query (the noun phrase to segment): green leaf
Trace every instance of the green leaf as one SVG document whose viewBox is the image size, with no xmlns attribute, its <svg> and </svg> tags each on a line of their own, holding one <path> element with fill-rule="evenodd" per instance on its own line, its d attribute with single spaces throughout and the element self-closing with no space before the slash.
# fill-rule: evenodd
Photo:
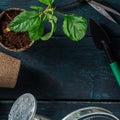
<svg viewBox="0 0 120 120">
<path fill-rule="evenodd" d="M 29 30 L 33 27 L 37 26 L 39 24 L 40 20 L 39 16 L 37 15 L 39 14 L 34 11 L 25 11 L 21 13 L 12 20 L 12 21 L 8 26 L 8 28 L 12 30 L 12 31 L 19 32 L 24 32 Z"/>
<path fill-rule="evenodd" d="M 53 34 L 54 33 L 56 28 L 56 24 L 53 20 L 49 20 L 49 22 L 50 22 L 52 27 L 50 32 L 46 33 L 45 35 L 41 37 L 41 40 L 45 41 L 51 38 Z"/>
<path fill-rule="evenodd" d="M 40 22 L 40 24 L 36 27 L 28 31 L 30 39 L 35 41 L 40 39 L 44 32 L 44 26 L 42 22 Z"/>
<path fill-rule="evenodd" d="M 55 0 L 40 0 L 38 1 L 46 5 L 51 6 L 54 1 Z"/>
<path fill-rule="evenodd" d="M 78 41 L 82 39 L 85 35 L 87 30 L 87 23 L 86 19 L 83 18 L 74 14 L 70 15 L 66 15 L 64 16 L 63 29 L 64 33 L 71 39 L 74 41 Z"/>
<path fill-rule="evenodd" d="M 43 8 L 38 6 L 30 6 L 30 8 L 38 11 L 41 12 L 43 11 Z"/>
</svg>

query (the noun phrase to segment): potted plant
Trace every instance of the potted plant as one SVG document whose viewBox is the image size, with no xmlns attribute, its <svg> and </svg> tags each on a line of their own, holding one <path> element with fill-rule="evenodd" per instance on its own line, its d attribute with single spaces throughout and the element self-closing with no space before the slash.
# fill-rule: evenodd
<svg viewBox="0 0 120 120">
<path fill-rule="evenodd" d="M 14 32 L 9 30 L 7 27 L 10 22 L 19 14 L 25 10 L 18 8 L 9 8 L 11 9 L 4 10 L 0 15 L 0 45 L 6 49 L 12 51 L 16 52 L 25 50 L 31 46 L 34 42 L 35 41 L 30 41 L 29 36 L 28 38 L 28 34 L 27 32 L 19 33 Z"/>
<path fill-rule="evenodd" d="M 62 27 L 63 31 L 67 37 L 74 41 L 78 41 L 82 39 L 85 36 L 87 28 L 87 23 L 86 19 L 80 16 L 73 14 L 65 14 L 61 13 L 58 11 L 56 9 L 53 5 L 54 0 L 39 0 L 39 2 L 47 6 L 48 7 L 44 8 L 39 6 L 33 6 L 29 7 L 33 10 L 27 11 L 28 10 L 23 11 L 19 14 L 12 20 L 10 22 L 7 26 L 4 27 L 7 27 L 2 29 L 5 30 L 6 34 L 9 34 L 9 32 L 14 32 L 15 34 L 19 33 L 19 34 L 23 33 L 28 35 L 31 42 L 30 43 L 31 45 L 34 41 L 41 40 L 45 41 L 50 39 L 55 31 L 56 31 L 56 28 L 58 19 L 55 14 L 58 14 L 65 18 L 64 19 Z M 51 28 L 50 32 L 45 33 L 44 28 L 46 22 L 50 23 L 51 24 Z M 10 18 L 7 15 L 8 19 Z"/>
</svg>

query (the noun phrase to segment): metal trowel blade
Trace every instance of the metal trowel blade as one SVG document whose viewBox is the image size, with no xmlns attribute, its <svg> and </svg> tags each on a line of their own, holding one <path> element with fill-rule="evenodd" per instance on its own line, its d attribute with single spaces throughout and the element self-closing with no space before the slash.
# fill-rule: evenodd
<svg viewBox="0 0 120 120">
<path fill-rule="evenodd" d="M 102 41 L 103 41 L 108 44 L 112 43 L 111 42 L 107 34 L 103 28 L 99 25 L 92 19 L 90 19 L 90 28 L 93 39 L 95 44 L 97 48 L 102 49 L 103 48 Z"/>
</svg>

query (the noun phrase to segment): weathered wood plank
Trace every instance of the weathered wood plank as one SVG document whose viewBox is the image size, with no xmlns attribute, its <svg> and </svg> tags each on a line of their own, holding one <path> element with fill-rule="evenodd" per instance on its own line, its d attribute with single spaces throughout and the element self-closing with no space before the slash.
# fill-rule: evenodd
<svg viewBox="0 0 120 120">
<path fill-rule="evenodd" d="M 71 6 L 66 8 L 67 9 L 60 10 L 61 12 L 66 13 L 76 13 L 77 15 L 81 15 L 87 19 L 89 22 L 89 18 L 92 18 L 96 20 L 96 22 L 100 23 L 101 24 L 105 27 L 106 26 L 108 30 L 108 31 L 112 33 L 112 36 L 119 36 L 120 34 L 120 25 L 115 24 L 111 22 L 104 17 L 96 11 L 93 8 L 86 4 L 77 3 Z M 12 7 L 17 7 L 27 9 L 29 9 L 29 6 L 32 5 L 37 5 L 37 7 L 40 3 L 36 0 L 15 0 L 17 1 L 13 0 L 5 0 L 3 1 L 4 0 L 0 1 L 0 9 L 2 10 Z M 118 0 L 108 0 L 104 1 L 108 4 L 109 4 L 114 8 L 118 10 L 120 13 L 120 1 Z M 62 21 L 63 21 L 62 17 L 59 17 L 58 29 L 57 30 L 55 34 L 56 35 L 64 35 L 62 31 Z M 55 6 L 62 5 L 70 1 L 68 0 L 55 0 Z M 120 22 L 120 17 L 113 15 L 113 16 L 118 22 L 119 24 Z M 87 35 L 90 36 L 89 26 L 88 29 Z M 49 25 L 47 25 L 46 28 L 46 30 L 49 30 Z"/>
<path fill-rule="evenodd" d="M 104 52 L 96 49 L 96 48 L 91 38 L 86 38 L 80 42 L 76 43 L 73 42 L 63 37 L 63 38 L 59 37 L 61 38 L 54 38 L 47 42 L 43 42 L 41 41 L 37 42 L 28 50 L 24 52 L 17 53 L 9 52 L 1 48 L 0 47 L 0 51 L 2 51 L 8 54 L 21 60 L 22 63 L 18 82 L 16 88 L 17 89 L 0 89 L 0 98 L 3 99 L 13 99 L 17 97 L 17 95 L 21 94 L 25 92 L 31 92 L 35 94 L 36 94 L 37 98 L 49 99 L 94 99 L 98 100 L 103 99 L 108 100 L 115 100 L 119 99 L 120 101 L 120 95 L 119 93 L 120 89 L 110 69 L 108 60 Z M 118 52 L 116 48 L 115 53 Z M 118 54 L 118 58 L 120 55 Z"/>
<path fill-rule="evenodd" d="M 52 102 L 38 101 L 38 113 L 54 120 L 60 120 L 69 113 L 75 110 L 83 107 L 94 106 L 98 106 L 106 108 L 114 113 L 113 114 L 120 118 L 120 102 L 81 102 L 78 100 L 88 100 L 93 101 L 99 100 L 97 101 L 103 100 L 116 101 L 120 100 L 120 95 L 119 93 L 120 89 L 116 82 L 116 81 L 110 69 L 108 61 L 104 52 L 96 49 L 91 37 L 84 38 L 84 40 L 80 42 L 76 43 L 71 41 L 65 37 L 53 37 L 50 41 L 44 42 L 38 42 L 33 45 L 30 49 L 24 52 L 19 53 L 15 53 L 9 52 L 0 47 L 0 51 L 8 54 L 21 60 L 22 62 L 21 68 L 17 85 L 15 89 L 4 89 L 0 88 L 0 99 L 10 99 L 14 100 L 22 94 L 28 92 L 33 93 L 37 99 L 46 100 L 56 100 L 56 102 L 50 101 Z M 92 8 L 89 5 L 77 3 L 61 11 L 65 13 L 75 13 L 84 16 L 88 21 L 90 17 L 94 19 L 105 27 L 108 32 L 110 36 L 118 36 L 112 38 L 113 44 L 114 53 L 119 59 L 120 55 L 120 26 L 113 23 L 109 21 L 101 15 L 99 14 Z M 0 0 L 0 11 L 12 7 L 18 7 L 28 9 L 30 5 L 39 5 L 38 1 L 32 0 Z M 12 105 L 14 101 L 3 101 L 5 102 L 0 101 L 0 120 L 7 120 L 7 116 Z M 120 12 L 120 0 L 106 0 L 105 2 L 109 4 L 114 8 L 116 8 Z M 62 28 L 61 27 L 63 19 L 59 17 L 58 29 L 54 35 L 57 36 L 63 36 Z M 68 0 L 55 0 L 55 5 L 61 5 L 65 3 L 70 1 Z M 113 15 L 113 16 L 120 24 L 120 17 Z M 88 26 L 88 31 L 86 36 L 91 36 L 89 28 Z M 46 29 L 49 30 L 49 26 L 46 26 Z M 75 102 L 70 102 L 71 99 Z M 60 100 L 66 100 L 64 101 L 58 101 Z"/>
<path fill-rule="evenodd" d="M 43 116 L 51 119 L 52 120 L 60 120 L 68 114 L 74 111 L 75 110 L 85 107 L 95 106 L 100 107 L 106 108 L 106 109 L 110 110 L 113 114 L 119 118 L 120 118 L 120 103 L 109 103 L 105 102 L 97 103 L 91 102 L 93 103 L 89 102 L 59 102 L 61 101 L 55 102 L 51 102 L 53 101 L 49 102 L 40 101 L 39 100 L 38 105 L 37 113 Z M 8 118 L 9 111 L 13 103 L 14 102 L 10 102 L 6 103 L 8 102 L 3 103 L 5 102 L 0 102 L 0 120 L 7 120 Z"/>
</svg>

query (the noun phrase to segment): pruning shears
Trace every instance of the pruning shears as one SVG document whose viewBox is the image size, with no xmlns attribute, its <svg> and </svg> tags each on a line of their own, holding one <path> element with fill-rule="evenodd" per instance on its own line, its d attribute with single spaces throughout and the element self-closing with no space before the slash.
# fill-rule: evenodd
<svg viewBox="0 0 120 120">
<path fill-rule="evenodd" d="M 118 24 L 108 12 L 110 12 L 117 15 L 120 16 L 120 13 L 112 8 L 111 8 L 93 0 L 81 0 L 86 2 L 91 6 L 97 11 L 111 21 L 115 23 Z M 107 12 L 107 11 L 109 11 Z"/>
<path fill-rule="evenodd" d="M 86 2 L 87 3 L 93 8 L 101 14 L 111 21 L 117 24 L 118 24 L 114 19 L 108 12 L 110 12 L 119 16 L 120 16 L 120 13 L 112 8 L 109 7 L 105 5 L 101 4 L 101 3 L 94 0 L 73 0 L 73 1 L 66 4 L 62 6 L 58 6 L 59 9 L 62 8 L 66 7 L 77 2 Z M 98 0 L 100 1 L 102 0 Z"/>
</svg>

